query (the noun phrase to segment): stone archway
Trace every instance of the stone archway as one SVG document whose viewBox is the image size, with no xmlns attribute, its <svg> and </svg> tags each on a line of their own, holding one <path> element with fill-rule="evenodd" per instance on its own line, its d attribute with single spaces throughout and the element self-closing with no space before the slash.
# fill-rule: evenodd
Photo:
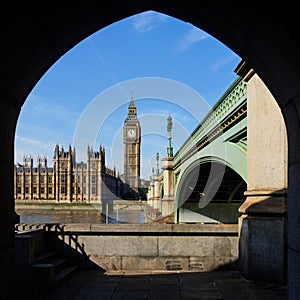
<svg viewBox="0 0 300 300">
<path fill-rule="evenodd" d="M 148 10 L 155 10 L 188 22 L 208 32 L 230 48 L 246 61 L 261 78 L 279 104 L 287 126 L 288 144 L 289 153 L 288 204 L 288 292 L 290 300 L 296 298 L 300 291 L 300 206 L 299 201 L 300 187 L 299 183 L 300 173 L 300 122 L 299 118 L 300 86 L 300 64 L 299 60 L 300 40 L 297 30 L 293 31 L 297 26 L 297 18 L 293 18 L 293 13 L 298 10 L 287 2 L 278 11 L 248 10 L 241 8 L 230 9 L 226 6 L 199 7 L 197 3 L 174 1 L 170 3 L 151 1 L 108 1 L 97 4 L 84 3 L 79 6 L 58 7 L 54 4 L 43 7 L 31 3 L 21 4 L 15 8 L 9 4 L 3 12 L 2 25 L 0 29 L 2 40 L 2 46 L 0 50 L 0 57 L 2 74 L 1 78 L 0 111 L 1 120 L 0 135 L 2 153 L 0 174 L 1 190 L 0 195 L 2 200 L 0 214 L 1 250 L 0 254 L 3 283 L 2 296 L 12 299 L 14 284 L 13 274 L 14 250 L 13 243 L 15 215 L 13 200 L 13 161 L 15 128 L 21 107 L 31 90 L 40 78 L 56 60 L 83 39 L 98 30 L 120 19 Z"/>
</svg>

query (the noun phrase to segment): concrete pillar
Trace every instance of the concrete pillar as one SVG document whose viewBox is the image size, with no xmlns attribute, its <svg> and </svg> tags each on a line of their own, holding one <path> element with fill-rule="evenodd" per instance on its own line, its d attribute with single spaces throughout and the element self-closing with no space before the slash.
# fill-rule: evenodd
<svg viewBox="0 0 300 300">
<path fill-rule="evenodd" d="M 149 191 L 148 189 L 149 193 L 148 203 L 152 208 L 154 204 L 153 200 L 154 196 L 154 185 L 153 176 L 152 178 L 149 185 Z"/>
<path fill-rule="evenodd" d="M 246 200 L 239 209 L 242 215 L 239 221 L 240 236 L 239 243 L 239 259 L 241 271 L 247 279 L 282 284 L 286 284 L 286 246 L 287 238 L 286 233 L 287 217 L 287 138 L 285 124 L 279 107 L 269 91 L 258 76 L 252 73 L 248 80 L 247 89 L 247 116 L 248 120 L 247 131 L 247 165 L 248 171 Z"/>
<path fill-rule="evenodd" d="M 153 174 L 152 187 L 152 207 L 155 209 L 159 209 L 160 205 L 159 206 L 160 201 L 160 197 L 159 190 L 160 186 L 159 179 L 159 175 L 157 174 Z"/>
<path fill-rule="evenodd" d="M 166 157 L 162 159 L 162 165 L 164 181 L 164 195 L 162 201 L 162 216 L 168 216 L 174 213 L 174 180 L 173 161 L 173 157 Z"/>
<path fill-rule="evenodd" d="M 148 188 L 147 199 L 147 204 L 150 206 L 152 206 L 152 199 L 153 195 L 152 188 L 152 180 L 151 180 Z"/>
<path fill-rule="evenodd" d="M 293 98 L 283 109 L 285 113 L 285 117 L 288 135 L 288 150 L 289 154 L 288 159 L 288 215 L 288 240 L 287 244 L 288 257 L 287 261 L 288 261 L 287 271 L 288 283 L 287 295 L 288 299 L 293 299 L 298 300 L 300 293 L 300 216 L 300 186 L 299 182 L 300 174 L 300 131 L 299 114 L 300 94 Z"/>
<path fill-rule="evenodd" d="M 16 285 L 14 274 L 14 224 L 19 222 L 19 217 L 15 212 L 13 190 L 14 192 L 14 144 L 15 130 L 20 108 L 11 101 L 10 103 L 0 98 L 0 148 L 1 157 L 0 155 L 0 171 L 1 193 L 0 218 L 0 232 L 1 238 L 0 249 L 1 281 L 1 299 L 15 299 L 14 291 L 18 288 Z"/>
</svg>

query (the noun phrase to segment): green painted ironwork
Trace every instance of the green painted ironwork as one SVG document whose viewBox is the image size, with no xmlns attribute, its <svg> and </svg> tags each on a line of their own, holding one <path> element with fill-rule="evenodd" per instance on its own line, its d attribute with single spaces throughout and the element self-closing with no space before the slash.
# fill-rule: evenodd
<svg viewBox="0 0 300 300">
<path fill-rule="evenodd" d="M 185 179 L 194 167 L 209 162 L 217 162 L 234 170 L 247 183 L 247 87 L 246 83 L 238 76 L 195 129 L 175 154 L 173 158 L 174 176 L 174 213 L 176 218 L 179 199 L 181 193 L 181 189 L 184 189 L 184 183 Z M 172 157 L 171 138 L 172 120 L 169 115 L 167 128 L 169 141 L 167 151 L 168 157 Z M 160 175 L 161 189 L 161 199 L 163 196 L 163 172 Z"/>
<path fill-rule="evenodd" d="M 226 125 L 222 128 L 221 126 L 228 120 L 238 114 L 239 109 L 246 105 L 246 84 L 241 77 L 237 77 L 237 78 L 226 91 L 209 112 L 199 124 L 195 129 L 190 136 L 179 149 L 174 156 L 174 165 L 180 164 L 183 158 L 205 138 L 209 138 L 211 134 L 215 131 L 224 131 Z"/>
</svg>

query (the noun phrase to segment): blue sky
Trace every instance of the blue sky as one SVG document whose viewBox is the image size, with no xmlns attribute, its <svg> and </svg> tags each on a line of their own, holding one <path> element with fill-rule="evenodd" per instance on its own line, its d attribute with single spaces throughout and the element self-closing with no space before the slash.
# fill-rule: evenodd
<svg viewBox="0 0 300 300">
<path fill-rule="evenodd" d="M 75 147 L 78 161 L 86 161 L 87 143 L 97 151 L 102 144 L 106 150 L 106 165 L 110 168 L 116 167 L 121 175 L 123 171 L 123 155 L 122 128 L 132 92 L 135 102 L 142 129 L 141 158 L 141 177 L 147 179 L 151 176 L 152 167 L 156 167 L 156 152 L 162 158 L 166 156 L 167 138 L 167 118 L 170 114 L 173 120 L 172 143 L 175 152 L 187 138 L 203 117 L 222 95 L 236 77 L 234 70 L 241 58 L 212 36 L 190 24 L 168 16 L 150 11 L 114 23 L 88 37 L 59 59 L 43 76 L 31 92 L 23 106 L 17 124 L 15 142 L 15 161 L 21 163 L 25 154 L 33 156 L 35 165 L 38 154 L 48 157 L 48 166 L 52 166 L 54 148 L 57 143 L 66 149 L 70 144 Z"/>
</svg>

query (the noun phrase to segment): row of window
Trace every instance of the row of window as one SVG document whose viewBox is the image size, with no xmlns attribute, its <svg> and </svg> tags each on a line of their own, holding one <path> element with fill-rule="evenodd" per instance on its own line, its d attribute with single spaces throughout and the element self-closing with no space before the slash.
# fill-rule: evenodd
<svg viewBox="0 0 300 300">
<path fill-rule="evenodd" d="M 40 183 L 42 184 L 46 183 L 45 182 L 46 177 L 42 176 L 40 176 Z M 18 183 L 22 183 L 22 177 L 23 177 L 22 175 L 18 175 L 17 177 L 17 181 Z M 37 182 L 37 176 L 32 176 L 32 181 L 32 183 L 36 184 Z M 25 183 L 29 183 L 30 181 L 31 176 L 30 178 L 30 176 L 25 176 Z M 50 185 L 53 181 L 53 177 L 48 177 L 48 183 L 50 183 Z"/>
<path fill-rule="evenodd" d="M 20 194 L 22 193 L 22 189 L 19 185 L 17 188 L 17 193 Z M 45 187 L 41 186 L 43 187 L 40 187 L 40 193 L 43 194 L 45 193 Z M 35 194 L 37 193 L 37 187 L 32 187 L 32 193 Z M 29 194 L 30 192 L 29 187 L 25 187 L 25 194 Z M 48 194 L 52 194 L 52 187 L 48 187 Z"/>
<path fill-rule="evenodd" d="M 35 184 L 37 183 L 37 176 L 31 176 L 33 177 L 27 176 L 25 176 L 25 183 L 30 183 L 30 178 L 32 178 L 32 183 Z M 61 174 L 60 179 L 61 183 L 65 183 L 67 180 L 67 175 L 65 174 Z M 97 175 L 91 175 L 91 183 L 93 183 L 95 184 L 97 180 Z M 42 184 L 44 184 L 47 179 L 47 177 L 43 176 L 40 176 L 40 181 L 38 181 Z M 22 175 L 18 175 L 17 177 L 17 181 L 18 183 L 22 183 L 22 179 L 23 177 Z M 81 183 L 81 178 L 78 174 L 76 177 L 76 181 L 77 183 Z M 53 183 L 53 177 L 51 176 L 52 177 L 48 177 L 48 181 L 49 184 Z M 82 182 L 85 183 L 86 183 L 86 176 L 83 176 L 82 178 Z M 74 183 L 74 177 L 72 174 L 72 183 Z"/>
<path fill-rule="evenodd" d="M 67 189 L 66 186 L 62 185 L 61 187 L 60 185 L 60 194 L 65 194 L 67 193 Z M 83 194 L 86 194 L 86 187 L 83 187 L 82 189 L 79 187 L 77 187 L 77 194 L 81 194 L 81 190 Z M 97 194 L 97 190 L 96 186 L 92 186 L 91 189 L 91 194 L 95 195 Z M 41 186 L 39 191 L 41 195 L 42 194 L 45 194 L 45 187 Z M 37 194 L 37 187 L 32 187 L 32 194 Z M 29 186 L 28 188 L 26 185 L 24 192 L 25 190 L 25 194 L 29 194 L 30 192 Z M 22 193 L 22 189 L 19 185 L 17 188 L 17 193 L 20 194 Z M 52 194 L 53 190 L 53 188 L 52 187 L 48 187 L 48 194 Z M 72 190 L 71 192 L 72 194 L 74 193 L 74 189 L 72 186 Z"/>
</svg>

